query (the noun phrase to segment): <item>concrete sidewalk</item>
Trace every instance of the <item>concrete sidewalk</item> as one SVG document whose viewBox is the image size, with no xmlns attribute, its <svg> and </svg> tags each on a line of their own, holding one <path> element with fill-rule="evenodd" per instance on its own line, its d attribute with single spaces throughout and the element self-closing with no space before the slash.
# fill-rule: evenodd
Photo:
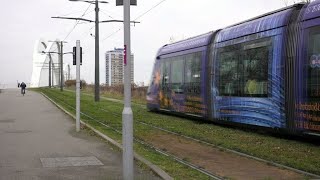
<svg viewBox="0 0 320 180">
<path fill-rule="evenodd" d="M 84 179 L 122 179 L 122 153 L 116 150 L 96 137 L 91 136 L 84 132 L 76 133 L 74 120 L 61 111 L 40 94 L 33 92 L 27 91 L 25 96 L 21 95 L 19 89 L 13 90 L 3 90 L 0 96 L 0 179 Z M 150 172 L 141 170 L 136 164 L 135 179 L 159 179 Z"/>
</svg>

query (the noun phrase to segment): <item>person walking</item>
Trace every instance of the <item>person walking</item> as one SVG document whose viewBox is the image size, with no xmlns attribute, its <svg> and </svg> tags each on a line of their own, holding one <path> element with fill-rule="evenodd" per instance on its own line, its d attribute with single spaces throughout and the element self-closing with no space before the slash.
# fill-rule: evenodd
<svg viewBox="0 0 320 180">
<path fill-rule="evenodd" d="M 25 95 L 23 94 L 25 94 L 26 85 L 23 81 L 20 85 L 21 89 L 21 94 Z"/>
</svg>

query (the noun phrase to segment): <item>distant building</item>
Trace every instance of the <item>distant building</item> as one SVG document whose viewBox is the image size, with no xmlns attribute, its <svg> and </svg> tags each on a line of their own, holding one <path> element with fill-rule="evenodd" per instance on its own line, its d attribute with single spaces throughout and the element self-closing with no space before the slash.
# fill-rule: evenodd
<svg viewBox="0 0 320 180">
<path fill-rule="evenodd" d="M 124 82 L 124 49 L 118 48 L 114 48 L 114 50 L 108 51 L 107 50 L 105 58 L 106 70 L 106 85 L 113 86 L 111 85 L 123 84 Z M 131 54 L 131 62 L 130 60 L 131 66 L 131 83 L 135 82 L 134 81 L 134 56 L 135 55 Z"/>
</svg>

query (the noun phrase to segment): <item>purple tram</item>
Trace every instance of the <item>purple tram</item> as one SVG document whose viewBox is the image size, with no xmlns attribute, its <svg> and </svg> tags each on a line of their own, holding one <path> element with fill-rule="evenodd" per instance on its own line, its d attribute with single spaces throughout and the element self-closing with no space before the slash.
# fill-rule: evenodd
<svg viewBox="0 0 320 180">
<path fill-rule="evenodd" d="M 289 132 L 316 135 L 320 135 L 320 0 L 309 3 L 300 3 L 262 15 L 246 21 L 221 29 L 171 44 L 165 45 L 158 51 L 154 65 L 151 79 L 147 94 L 147 109 L 154 111 L 164 111 L 202 118 L 217 122 L 241 124 L 288 130 Z"/>
</svg>

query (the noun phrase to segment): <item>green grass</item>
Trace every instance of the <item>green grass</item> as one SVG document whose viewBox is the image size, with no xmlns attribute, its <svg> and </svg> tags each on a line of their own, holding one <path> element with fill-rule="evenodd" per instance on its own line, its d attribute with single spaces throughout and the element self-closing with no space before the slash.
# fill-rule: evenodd
<svg viewBox="0 0 320 180">
<path fill-rule="evenodd" d="M 138 124 L 137 121 L 140 121 L 155 125 L 178 133 L 206 141 L 216 145 L 231 149 L 272 161 L 316 174 L 320 174 L 320 150 L 319 146 L 292 140 L 284 139 L 252 132 L 247 132 L 237 129 L 218 126 L 199 121 L 195 121 L 188 119 L 165 115 L 152 113 L 148 111 L 140 105 L 133 104 L 134 121 L 134 133 L 135 137 L 143 137 L 147 135 L 152 135 L 154 129 Z M 81 111 L 86 113 L 98 119 L 111 126 L 121 130 L 122 126 L 121 121 L 121 113 L 123 108 L 122 104 L 104 100 L 103 99 L 99 102 L 94 102 L 92 96 L 82 94 L 81 99 Z M 176 163 L 172 160 L 159 154 L 148 148 L 135 143 L 135 151 L 162 168 L 171 175 L 176 178 L 188 178 L 207 179 L 207 177 L 178 163 Z M 68 104 L 75 104 L 75 97 L 74 93 L 65 91 L 63 92 L 53 89 L 37 89 L 52 98 L 69 111 L 75 113 L 73 109 L 59 102 L 61 99 Z M 84 116 L 80 117 L 87 121 L 96 128 L 121 143 L 121 136 L 117 134 L 113 131 L 105 128 Z M 105 108 L 107 112 L 100 110 Z"/>
<path fill-rule="evenodd" d="M 138 143 L 134 143 L 134 151 L 147 159 L 154 164 L 158 166 L 169 174 L 176 179 L 209 179 L 209 177 L 203 174 L 177 162 L 169 157 L 165 156 L 146 146 L 142 145 Z M 94 102 L 92 96 L 85 95 L 81 94 L 81 111 L 100 121 L 120 130 L 121 132 L 122 124 L 121 117 L 118 117 L 110 113 L 103 112 L 98 108 L 108 108 L 110 111 L 120 113 L 118 112 L 121 108 L 120 114 L 122 112 L 123 104 L 106 101 Z M 75 97 L 73 93 L 67 91 L 61 92 L 56 89 L 35 89 L 35 91 L 42 92 L 45 94 L 68 111 L 75 114 L 75 110 L 67 105 L 61 102 L 62 99 L 66 103 L 71 104 L 75 104 Z M 121 135 L 111 129 L 106 127 L 87 117 L 81 114 L 81 120 L 89 124 L 101 132 L 120 143 L 121 143 Z M 151 132 L 151 129 L 146 129 L 144 125 L 137 129 L 138 125 L 135 125 L 134 133 L 140 137 L 139 133 L 143 134 L 147 132 Z"/>
<path fill-rule="evenodd" d="M 111 98 L 119 100 L 123 100 L 124 98 L 122 94 L 118 93 L 113 93 L 106 91 L 101 91 L 100 93 L 100 97 Z M 144 96 L 144 98 L 134 97 L 133 95 L 132 100 L 132 102 L 137 104 L 141 104 L 145 105 L 147 102 Z M 85 88 L 81 90 L 84 94 L 85 93 L 89 94 L 93 96 L 94 92 L 94 89 L 90 88 Z M 73 87 L 68 87 L 67 90 L 71 90 L 74 91 L 75 87 L 71 86 Z"/>
</svg>

